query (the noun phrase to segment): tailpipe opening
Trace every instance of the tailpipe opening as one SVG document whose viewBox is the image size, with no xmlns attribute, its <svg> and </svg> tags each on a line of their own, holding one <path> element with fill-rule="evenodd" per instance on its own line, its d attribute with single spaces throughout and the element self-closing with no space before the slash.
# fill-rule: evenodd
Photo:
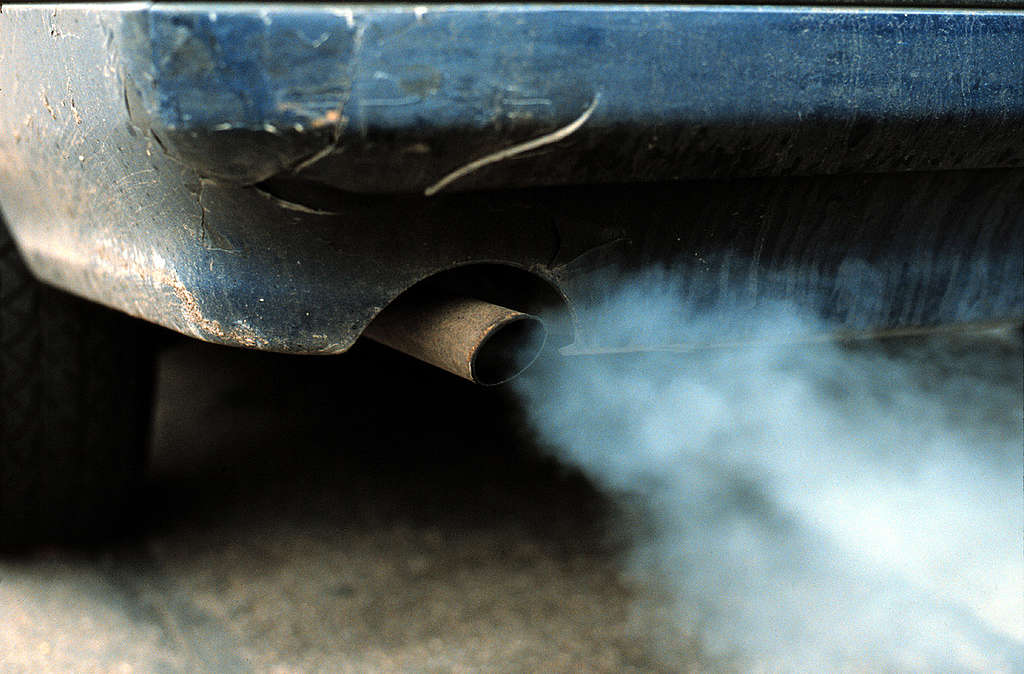
<svg viewBox="0 0 1024 674">
<path fill-rule="evenodd" d="M 364 331 L 365 336 L 415 358 L 482 385 L 493 386 L 513 379 L 527 369 L 541 353 L 547 338 L 547 331 L 543 321 L 536 316 L 477 299 L 431 292 L 409 292 L 385 308 Z"/>
</svg>

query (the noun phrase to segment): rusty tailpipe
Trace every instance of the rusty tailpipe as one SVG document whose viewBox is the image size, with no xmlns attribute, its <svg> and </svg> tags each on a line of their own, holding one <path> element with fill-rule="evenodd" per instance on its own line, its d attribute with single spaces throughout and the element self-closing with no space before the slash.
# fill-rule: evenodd
<svg viewBox="0 0 1024 674">
<path fill-rule="evenodd" d="M 540 353 L 546 340 L 546 327 L 538 317 L 484 301 L 463 297 L 425 293 L 408 293 L 384 309 L 365 330 L 364 335 L 375 341 L 464 378 L 486 386 L 498 385 L 517 376 L 530 366 Z"/>
</svg>

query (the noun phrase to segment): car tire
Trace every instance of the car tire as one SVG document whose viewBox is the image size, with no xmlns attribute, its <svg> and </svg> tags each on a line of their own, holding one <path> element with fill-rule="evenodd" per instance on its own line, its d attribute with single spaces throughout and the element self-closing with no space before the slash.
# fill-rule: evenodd
<svg viewBox="0 0 1024 674">
<path fill-rule="evenodd" d="M 36 281 L 25 266 L 5 226 L 0 219 L 0 548 L 10 548 L 32 543 L 89 540 L 114 534 L 128 519 L 128 498 L 144 467 L 152 398 L 154 354 L 145 335 L 146 324 L 50 288 Z"/>
</svg>

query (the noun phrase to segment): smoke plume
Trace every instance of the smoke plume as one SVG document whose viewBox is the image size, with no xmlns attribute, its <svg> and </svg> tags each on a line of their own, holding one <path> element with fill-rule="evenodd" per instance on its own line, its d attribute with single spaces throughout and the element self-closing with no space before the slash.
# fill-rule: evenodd
<svg viewBox="0 0 1024 674">
<path fill-rule="evenodd" d="M 667 667 L 685 669 L 682 652 L 696 644 L 699 668 L 751 671 L 1024 671 L 1024 501 L 1021 332 L 1011 329 L 984 338 L 942 337 L 869 342 L 787 344 L 795 336 L 827 333 L 827 326 L 792 306 L 722 307 L 693 314 L 670 284 L 647 278 L 588 310 L 582 320 L 597 328 L 595 343 L 618 345 L 702 341 L 742 323 L 744 339 L 755 345 L 693 351 L 562 356 L 544 359 L 514 383 L 542 445 L 582 471 L 621 506 L 620 524 L 631 543 L 626 568 L 643 590 L 635 610 L 642 629 L 658 643 Z"/>
</svg>

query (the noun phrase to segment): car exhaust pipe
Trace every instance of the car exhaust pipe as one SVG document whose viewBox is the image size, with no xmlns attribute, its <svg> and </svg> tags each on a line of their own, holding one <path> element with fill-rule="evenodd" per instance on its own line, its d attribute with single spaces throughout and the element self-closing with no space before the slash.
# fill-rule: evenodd
<svg viewBox="0 0 1024 674">
<path fill-rule="evenodd" d="M 366 328 L 364 335 L 375 341 L 464 378 L 486 386 L 501 384 L 519 375 L 531 365 L 543 349 L 547 334 L 544 324 L 538 317 L 484 301 L 462 297 L 415 292 L 404 295 L 385 308 Z"/>
</svg>

